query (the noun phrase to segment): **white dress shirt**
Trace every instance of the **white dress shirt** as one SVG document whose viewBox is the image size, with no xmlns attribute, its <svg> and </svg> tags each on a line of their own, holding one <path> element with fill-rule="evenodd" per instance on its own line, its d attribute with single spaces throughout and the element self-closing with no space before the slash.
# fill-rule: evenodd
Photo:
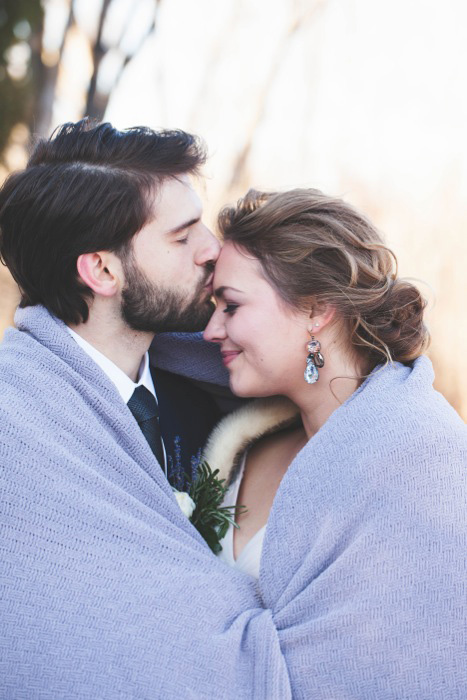
<svg viewBox="0 0 467 700">
<path fill-rule="evenodd" d="M 137 387 L 141 385 L 148 389 L 157 400 L 157 396 L 154 385 L 149 366 L 149 355 L 147 351 L 142 359 L 138 374 L 138 380 L 136 383 L 124 372 L 107 357 L 99 351 L 92 345 L 67 326 L 67 330 L 78 344 L 101 369 L 115 385 L 124 402 L 127 404 Z M 165 465 L 167 464 L 167 457 L 163 438 L 162 441 Z M 167 470 L 165 466 L 166 474 Z"/>
</svg>

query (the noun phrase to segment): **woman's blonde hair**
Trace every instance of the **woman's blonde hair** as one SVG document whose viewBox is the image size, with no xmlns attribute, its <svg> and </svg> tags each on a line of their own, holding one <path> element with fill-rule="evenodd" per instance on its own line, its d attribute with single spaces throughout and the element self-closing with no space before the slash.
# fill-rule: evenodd
<svg viewBox="0 0 467 700">
<path fill-rule="evenodd" d="M 385 246 L 379 233 L 365 217 L 344 201 L 327 196 L 315 189 L 297 189 L 281 193 L 268 193 L 251 190 L 233 207 L 226 207 L 219 213 L 219 228 L 225 240 L 230 240 L 259 260 L 266 277 L 287 305 L 305 310 L 324 303 L 333 306 L 348 328 L 351 347 L 373 367 L 378 363 L 394 361 L 408 362 L 419 356 L 428 345 L 429 335 L 422 319 L 426 302 L 413 284 L 397 277 L 397 261 L 393 253 Z"/>
</svg>

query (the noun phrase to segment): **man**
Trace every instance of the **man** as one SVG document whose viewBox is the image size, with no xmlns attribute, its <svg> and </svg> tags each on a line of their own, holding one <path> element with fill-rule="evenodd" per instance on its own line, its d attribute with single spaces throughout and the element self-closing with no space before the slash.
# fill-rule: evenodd
<svg viewBox="0 0 467 700">
<path fill-rule="evenodd" d="M 189 181 L 204 161 L 203 148 L 195 137 L 180 131 L 155 132 L 139 128 L 120 133 L 108 124 L 93 126 L 85 121 L 64 126 L 49 140 L 39 142 L 25 170 L 10 176 L 0 192 L 0 252 L 23 294 L 14 329 L 7 331 L 0 353 L 0 452 L 2 507 L 0 548 L 2 552 L 0 619 L 1 697 L 102 698 L 131 697 L 247 697 L 257 692 L 287 697 L 289 684 L 271 615 L 260 608 L 251 582 L 225 568 L 214 556 L 180 510 L 168 482 L 181 489 L 193 475 L 202 446 L 217 416 L 213 404 L 187 381 L 148 367 L 148 349 L 155 332 L 202 329 L 211 314 L 211 278 L 220 244 L 202 222 L 200 202 Z M 262 670 L 254 670 L 256 645 L 263 657 Z"/>
<path fill-rule="evenodd" d="M 134 415 L 141 397 L 159 418 L 138 421 L 147 436 L 151 420 L 157 433 L 148 440 L 151 448 L 173 485 L 182 488 L 193 476 L 197 458 L 209 432 L 218 417 L 212 404 L 191 385 L 163 372 L 150 371 L 147 351 L 155 332 L 170 330 L 201 330 L 211 314 L 211 272 L 220 244 L 201 221 L 201 204 L 187 176 L 196 172 L 205 159 L 201 144 L 193 137 L 181 132 L 154 133 L 144 129 L 134 129 L 120 135 L 106 123 L 91 129 L 86 121 L 61 128 L 53 139 L 38 144 L 25 172 L 12 177 L 4 189 L 2 253 L 22 291 L 22 307 L 41 304 L 67 325 L 70 335 L 110 379 Z M 17 215 L 20 206 L 26 216 Z"/>
</svg>

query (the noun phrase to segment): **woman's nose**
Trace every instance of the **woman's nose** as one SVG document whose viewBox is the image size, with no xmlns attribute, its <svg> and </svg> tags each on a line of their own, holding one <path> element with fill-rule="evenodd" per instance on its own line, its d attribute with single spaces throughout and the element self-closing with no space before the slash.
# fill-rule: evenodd
<svg viewBox="0 0 467 700">
<path fill-rule="evenodd" d="M 203 334 L 203 338 L 209 342 L 220 343 L 225 339 L 226 335 L 225 328 L 225 324 L 222 317 L 223 312 L 217 307 L 212 316 Z"/>
</svg>

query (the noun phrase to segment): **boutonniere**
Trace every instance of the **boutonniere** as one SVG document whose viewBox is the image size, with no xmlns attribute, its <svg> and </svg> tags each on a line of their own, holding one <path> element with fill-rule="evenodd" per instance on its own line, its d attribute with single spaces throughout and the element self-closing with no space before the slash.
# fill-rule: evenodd
<svg viewBox="0 0 467 700">
<path fill-rule="evenodd" d="M 224 479 L 218 479 L 219 470 L 212 471 L 208 463 L 204 461 L 198 468 L 196 477 L 189 486 L 188 492 L 180 492 L 173 488 L 175 497 L 182 511 L 190 520 L 193 525 L 205 540 L 212 551 L 217 555 L 222 549 L 220 542 L 225 536 L 230 525 L 239 528 L 234 517 L 247 509 L 243 506 L 221 506 L 228 488 Z"/>
</svg>

